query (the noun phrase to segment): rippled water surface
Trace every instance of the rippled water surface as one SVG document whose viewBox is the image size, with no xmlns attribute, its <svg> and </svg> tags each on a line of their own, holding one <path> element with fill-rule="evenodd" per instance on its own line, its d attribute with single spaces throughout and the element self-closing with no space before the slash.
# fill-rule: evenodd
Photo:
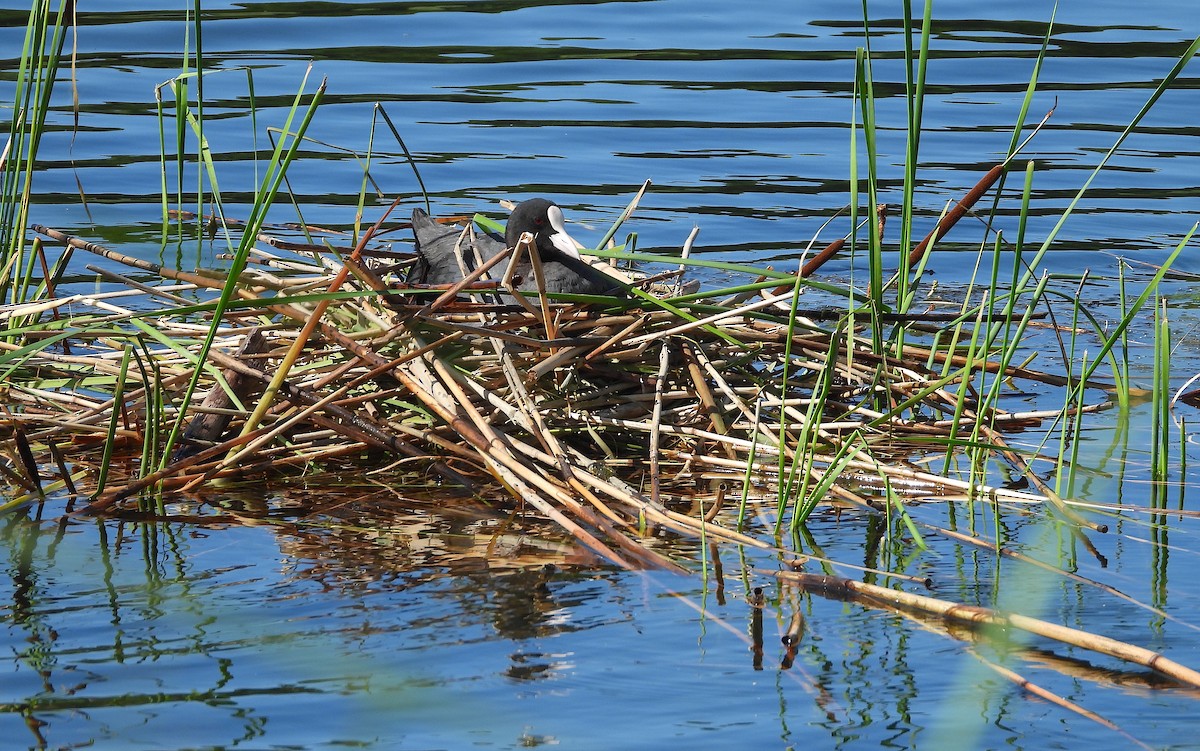
<svg viewBox="0 0 1200 751">
<path fill-rule="evenodd" d="M 1188 729 L 1200 695 L 1093 653 L 1038 640 L 1002 647 L 947 633 L 943 624 L 788 591 L 761 572 L 781 563 L 760 553 L 662 540 L 695 574 L 625 573 L 596 566 L 555 536 L 506 534 L 504 515 L 430 500 L 409 505 L 367 483 L 350 489 L 342 515 L 305 519 L 302 486 L 227 498 L 244 525 L 60 519 L 61 501 L 1 520 L 0 735 L 6 748 L 462 749 L 554 745 L 572 749 L 665 748 L 1196 748 Z M 365 153 L 374 148 L 364 219 L 370 223 L 398 195 L 419 206 L 421 191 L 395 137 L 373 114 L 381 106 L 406 142 L 438 213 L 496 212 L 498 199 L 553 196 L 578 223 L 580 240 L 597 239 L 646 178 L 654 183 L 630 224 L 641 250 L 677 249 L 697 223 L 699 255 L 792 267 L 816 236 L 820 246 L 846 233 L 855 50 L 865 44 L 859 3 L 644 0 L 637 2 L 204 2 L 204 67 L 206 127 L 230 215 L 246 211 L 271 141 L 297 91 L 328 87 L 288 186 L 308 223 L 342 229 L 354 223 Z M 1195 520 L 1132 514 L 1090 540 L 1098 554 L 1049 523 L 1040 509 L 996 519 L 979 508 L 930 504 L 913 511 L 920 521 L 1004 536 L 1014 548 L 1124 591 L 1133 601 L 944 538 L 923 552 L 897 527 L 849 513 L 818 513 L 802 546 L 837 560 L 932 578 L 938 597 L 1017 609 L 1059 623 L 1111 635 L 1200 667 Z M 80 3 L 75 52 L 80 121 L 75 129 L 69 82 L 58 87 L 35 187 L 33 220 L 146 257 L 195 265 L 194 248 L 160 244 L 160 124 L 154 88 L 179 73 L 184 46 L 195 49 L 181 10 L 126 2 Z M 1037 164 L 1029 236 L 1045 238 L 1097 162 L 1200 29 L 1191 3 L 1062 0 L 1028 124 L 1055 113 L 1023 154 Z M 1013 3 L 937 2 L 917 193 L 918 236 L 1003 156 L 1054 5 L 1026 0 Z M 1060 272 L 1092 271 L 1097 314 L 1112 314 L 1117 256 L 1160 262 L 1195 223 L 1200 166 L 1195 69 L 1189 68 L 1102 174 L 1055 242 L 1047 267 Z M 1147 506 L 1145 413 L 1099 415 L 1081 439 L 1085 499 Z M 905 140 L 900 4 L 870 3 L 883 200 L 897 201 Z M 26 4 L 0 0 L 0 120 L 8 122 Z M 965 219 L 930 264 L 951 291 L 969 275 L 983 226 Z M 1197 371 L 1194 300 L 1185 281 L 1167 287 L 1178 309 L 1177 381 Z M 1024 692 L 988 666 L 996 661 L 1104 718 L 1112 727 Z M 1191 458 L 1172 479 L 1171 507 L 1195 508 Z M 1020 179 L 1010 179 L 998 216 L 1002 230 L 1014 236 Z M 805 628 L 793 654 L 779 640 L 800 614 Z M 822 273 L 848 277 L 851 260 L 837 258 Z M 756 614 L 745 598 L 763 586 L 767 604 Z M 285 200 L 273 219 L 297 221 Z M 1177 267 L 1200 272 L 1192 252 Z"/>
</svg>

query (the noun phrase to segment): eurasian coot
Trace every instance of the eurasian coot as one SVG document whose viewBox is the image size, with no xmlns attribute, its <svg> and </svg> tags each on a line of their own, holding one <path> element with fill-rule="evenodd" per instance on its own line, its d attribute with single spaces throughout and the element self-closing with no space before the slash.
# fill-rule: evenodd
<svg viewBox="0 0 1200 751">
<path fill-rule="evenodd" d="M 547 292 L 554 293 L 625 296 L 626 289 L 619 281 L 581 259 L 573 239 L 567 234 L 561 209 L 548 199 L 536 198 L 519 203 L 509 217 L 503 242 L 489 234 L 476 232 L 474 246 L 481 261 L 486 261 L 506 248 L 514 246 L 524 232 L 532 232 L 541 263 Z M 440 225 L 419 208 L 413 211 L 412 223 L 418 257 L 408 277 L 408 282 L 431 285 L 452 284 L 462 280 L 464 267 L 468 272 L 477 266 L 476 255 L 467 239 L 459 246 L 463 231 L 462 225 Z M 522 258 L 516 269 L 520 279 L 516 286 L 519 291 L 536 292 L 537 286 L 532 266 L 527 258 Z M 489 272 L 493 279 L 501 278 L 507 260 Z"/>
</svg>

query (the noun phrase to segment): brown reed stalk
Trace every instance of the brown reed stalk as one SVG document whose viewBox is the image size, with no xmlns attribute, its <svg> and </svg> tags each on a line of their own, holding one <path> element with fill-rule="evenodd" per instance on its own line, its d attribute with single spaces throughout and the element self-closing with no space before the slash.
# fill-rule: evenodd
<svg viewBox="0 0 1200 751">
<path fill-rule="evenodd" d="M 659 461 L 659 443 L 660 439 L 663 409 L 663 393 L 671 358 L 669 342 L 664 341 L 661 346 L 659 360 L 659 368 L 654 383 L 654 400 L 649 435 L 649 445 L 648 454 L 650 471 L 651 499 L 655 504 L 661 504 L 661 483 Z"/>
</svg>

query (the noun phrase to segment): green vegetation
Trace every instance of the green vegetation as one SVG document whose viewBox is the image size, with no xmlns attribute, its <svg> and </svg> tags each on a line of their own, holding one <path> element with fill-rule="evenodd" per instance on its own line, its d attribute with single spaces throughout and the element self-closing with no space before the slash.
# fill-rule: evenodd
<svg viewBox="0 0 1200 751">
<path fill-rule="evenodd" d="M 1041 504 L 1064 535 L 1105 530 L 1073 503 L 1080 434 L 1090 413 L 1150 397 L 1155 414 L 1152 480 L 1166 479 L 1171 445 L 1168 308 L 1156 300 L 1156 287 L 1191 239 L 1194 227 L 1109 329 L 1082 302 L 1088 275 L 1070 279 L 1044 269 L 1045 255 L 1098 174 L 1200 47 L 1194 42 L 1129 122 L 1040 245 L 1025 235 L 1038 165 L 1024 164 L 1015 241 L 989 231 L 979 240 L 977 274 L 953 302 L 929 311 L 926 271 L 937 264 L 938 242 L 990 191 L 995 198 L 980 218 L 990 228 L 999 217 L 1004 181 L 1032 134 L 1026 124 L 1047 44 L 1036 59 L 1005 157 L 918 242 L 913 233 L 931 19 L 929 3 L 918 27 L 906 2 L 907 140 L 898 239 L 884 235 L 872 53 L 866 46 L 856 56 L 856 108 L 848 189 L 850 233 L 792 273 L 691 257 L 637 254 L 633 243 L 609 244 L 636 209 L 640 192 L 591 254 L 636 268 L 630 300 L 513 294 L 519 305 L 489 305 L 486 286 L 469 279 L 452 291 L 405 288 L 403 277 L 378 274 L 370 264 L 387 212 L 365 229 L 371 154 L 366 156 L 351 246 L 310 231 L 293 196 L 301 237 L 288 238 L 268 224 L 325 93 L 303 81 L 263 163 L 254 202 L 237 218 L 221 199 L 219 165 L 205 136 L 201 23 L 194 19 L 195 50 L 161 96 L 163 238 L 215 231 L 228 244 L 228 266 L 207 274 L 152 264 L 36 224 L 31 212 L 40 138 L 65 39 L 63 18 L 40 3 L 31 11 L 3 172 L 0 369 L 8 406 L 0 424 L 10 514 L 40 503 L 102 515 L 130 507 L 163 516 L 182 490 L 200 492 L 240 478 L 270 476 L 400 461 L 396 484 L 418 488 L 433 478 L 510 505 L 524 503 L 615 566 L 679 568 L 680 562 L 643 543 L 648 528 L 819 560 L 830 574 L 856 568 L 825 558 L 805 542 L 805 521 L 828 503 L 885 519 L 886 529 L 921 550 L 929 535 L 964 535 L 914 519 L 910 503 L 966 501 L 972 525 L 979 507 L 993 514 L 992 540 L 974 529 L 969 540 L 1001 551 L 1000 518 L 1014 507 Z M 109 274 L 110 292 L 74 297 L 60 289 L 61 274 L 82 250 L 155 276 L 151 286 Z M 1129 371 L 1127 331 L 1147 317 L 1154 323 L 1157 359 L 1150 390 L 1138 390 Z M 685 290 L 680 279 L 700 266 L 737 274 L 740 281 L 721 289 Z M 850 282 L 816 278 L 824 258 L 840 251 L 856 259 Z M 1057 406 L 1032 413 L 1014 391 L 1052 389 Z M 1038 371 L 1030 360 L 1050 342 L 1059 349 L 1061 372 Z M 251 128 L 258 131 L 253 75 L 246 73 Z M 868 572 L 892 583 L 912 580 L 898 568 Z M 1030 465 L 1043 460 L 1056 467 L 1052 484 Z M 56 442 L 66 437 L 77 445 L 69 463 Z M 194 192 L 183 185 L 190 168 L 198 175 Z M 1062 293 L 1064 281 L 1079 282 L 1078 294 Z"/>
</svg>

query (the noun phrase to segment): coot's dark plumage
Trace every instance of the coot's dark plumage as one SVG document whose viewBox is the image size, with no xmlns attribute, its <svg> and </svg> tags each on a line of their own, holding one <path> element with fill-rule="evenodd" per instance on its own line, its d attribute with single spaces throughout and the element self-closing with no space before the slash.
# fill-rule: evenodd
<svg viewBox="0 0 1200 751">
<path fill-rule="evenodd" d="M 625 296 L 625 289 L 619 282 L 581 259 L 573 241 L 565 231 L 561 209 L 550 200 L 535 198 L 517 205 L 507 223 L 504 242 L 488 234 L 476 233 L 474 245 L 480 259 L 486 261 L 508 247 L 514 246 L 524 232 L 532 232 L 541 263 L 547 292 L 556 293 Z M 459 246 L 463 226 L 438 224 L 420 209 L 415 209 L 412 218 L 418 260 L 409 276 L 409 282 L 434 285 L 456 283 L 464 277 L 462 269 L 469 271 L 477 266 L 475 254 L 466 238 Z M 526 257 L 515 270 L 522 277 L 516 288 L 522 291 L 537 291 L 537 285 L 531 264 Z M 504 261 L 489 274 L 495 279 L 500 278 L 508 261 Z"/>
</svg>

